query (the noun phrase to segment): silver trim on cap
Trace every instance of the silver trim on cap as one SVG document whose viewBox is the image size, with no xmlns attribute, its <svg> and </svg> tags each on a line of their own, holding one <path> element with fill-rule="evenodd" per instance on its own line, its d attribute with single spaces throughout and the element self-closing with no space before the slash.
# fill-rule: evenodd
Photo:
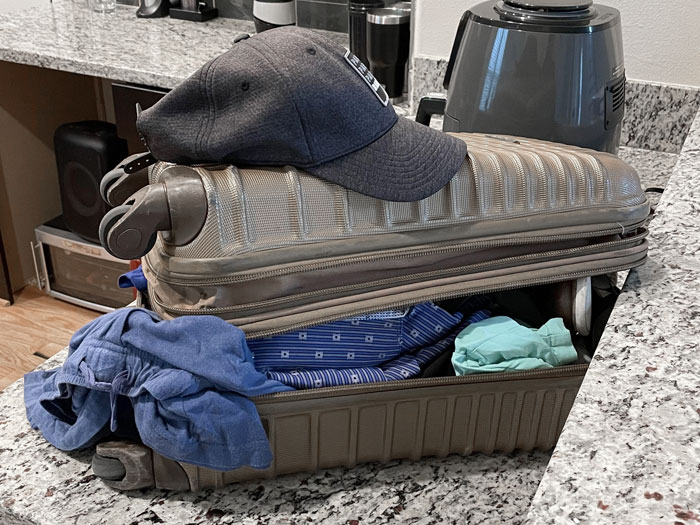
<svg viewBox="0 0 700 525">
<path fill-rule="evenodd" d="M 376 8 L 369 11 L 367 15 L 367 22 L 379 25 L 399 25 L 404 23 L 408 23 L 410 19 L 410 15 L 407 11 L 388 8 Z"/>
</svg>

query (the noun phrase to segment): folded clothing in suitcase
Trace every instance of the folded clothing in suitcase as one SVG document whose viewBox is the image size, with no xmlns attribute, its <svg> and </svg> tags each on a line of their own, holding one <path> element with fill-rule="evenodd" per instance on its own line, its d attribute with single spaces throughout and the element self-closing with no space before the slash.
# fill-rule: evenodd
<svg viewBox="0 0 700 525">
<path fill-rule="evenodd" d="M 150 185 L 135 194 L 131 208 L 117 208 L 104 235 L 107 246 L 117 253 L 120 239 L 129 239 L 122 231 L 140 227 L 135 212 L 146 206 L 153 219 L 159 206 L 168 217 L 154 248 L 143 258 L 153 309 L 166 319 L 181 315 L 215 314 L 241 327 L 252 339 L 361 314 L 496 289 L 511 288 L 627 269 L 644 263 L 647 249 L 645 223 L 650 209 L 635 170 L 611 154 L 530 139 L 478 134 L 458 134 L 469 146 L 469 154 L 460 171 L 444 188 L 422 201 L 404 203 L 384 201 L 350 191 L 292 168 L 183 167 L 159 162 L 150 169 Z M 155 240 L 157 227 L 142 232 L 140 238 Z"/>
</svg>

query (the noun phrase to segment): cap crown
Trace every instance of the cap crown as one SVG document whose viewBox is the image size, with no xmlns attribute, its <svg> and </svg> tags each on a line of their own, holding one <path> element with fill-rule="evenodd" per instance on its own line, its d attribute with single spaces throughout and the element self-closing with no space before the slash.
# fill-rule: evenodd
<svg viewBox="0 0 700 525">
<path fill-rule="evenodd" d="M 153 155 L 160 160 L 182 163 L 221 162 L 257 165 L 291 164 L 301 168 L 312 167 L 341 157 L 364 147 L 383 135 L 396 123 L 397 117 L 391 105 L 385 105 L 370 84 L 373 79 L 368 80 L 347 60 L 345 50 L 314 31 L 293 27 L 270 30 L 234 44 L 230 50 L 209 62 L 155 105 L 140 114 L 138 125 Z"/>
</svg>

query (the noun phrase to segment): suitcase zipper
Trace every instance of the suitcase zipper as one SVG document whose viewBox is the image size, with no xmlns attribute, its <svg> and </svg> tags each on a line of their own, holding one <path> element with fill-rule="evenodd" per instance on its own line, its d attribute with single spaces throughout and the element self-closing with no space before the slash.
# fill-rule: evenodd
<svg viewBox="0 0 700 525">
<path fill-rule="evenodd" d="M 510 263 L 538 260 L 562 254 L 573 255 L 595 250 L 602 247 L 609 248 L 614 248 L 627 244 L 631 244 L 644 238 L 647 234 L 646 230 L 636 236 L 591 246 L 587 246 L 505 258 L 498 260 L 499 266 L 506 266 Z M 290 300 L 288 297 L 227 307 L 210 308 L 198 310 L 168 306 L 161 302 L 155 294 L 151 294 L 151 300 L 161 309 L 170 313 L 188 315 L 213 315 L 231 313 L 248 309 L 260 308 L 266 306 L 275 306 Z M 419 275 L 424 278 L 438 277 L 468 269 L 477 270 L 481 267 L 489 266 L 494 262 L 486 262 L 468 266 L 428 272 Z M 305 328 L 319 323 L 301 325 L 270 333 L 266 331 L 255 334 L 254 338 L 265 337 L 277 333 Z M 369 283 L 375 286 L 384 283 L 397 283 L 415 278 L 415 275 L 409 275 Z M 368 282 L 355 285 L 335 288 L 333 291 L 346 292 L 368 287 Z M 323 322 L 329 322 L 347 317 L 369 313 L 377 309 L 373 308 L 365 311 L 354 311 L 350 314 L 332 319 L 324 318 Z M 323 290 L 294 295 L 295 299 L 326 295 L 327 291 Z M 501 287 L 485 288 L 481 287 L 476 289 L 475 293 L 505 289 Z M 549 282 L 552 278 L 544 278 L 535 281 L 529 279 L 528 283 L 537 284 Z M 438 297 L 427 297 L 423 300 L 443 300 L 454 297 L 443 297 L 444 293 Z M 190 281 L 175 283 L 163 278 L 166 283 L 186 285 L 196 285 Z M 409 306 L 415 302 L 407 303 L 397 303 L 395 307 L 402 307 Z M 380 309 L 391 309 L 395 306 L 387 306 Z M 519 286 L 511 283 L 507 286 Z M 162 278 L 156 273 L 157 279 Z M 215 284 L 207 281 L 206 284 Z"/>
<path fill-rule="evenodd" d="M 533 286 L 555 282 L 551 276 L 534 279 L 525 279 L 501 285 L 482 286 L 473 288 L 467 292 L 461 290 L 447 293 L 431 294 L 427 293 L 422 297 L 385 304 L 377 307 L 350 309 L 340 314 L 321 317 L 311 322 L 292 323 L 281 328 L 270 329 L 246 333 L 246 339 L 258 339 L 292 331 L 300 330 L 321 324 L 328 323 L 347 318 L 372 313 L 378 311 L 403 308 L 427 301 L 440 301 L 484 293 L 514 289 L 526 286 Z M 193 315 L 215 315 L 217 310 L 226 310 L 224 309 L 209 309 L 197 311 L 167 307 L 151 294 L 150 300 L 163 310 L 169 312 Z M 571 280 L 592 275 L 592 271 L 581 271 L 564 274 L 557 281 Z M 611 273 L 630 269 L 630 264 L 624 264 L 603 269 L 603 273 Z M 638 262 L 640 266 L 646 260 L 646 256 Z"/>
<path fill-rule="evenodd" d="M 447 386 L 473 383 L 496 382 L 521 379 L 562 378 L 583 375 L 588 368 L 589 364 L 574 364 L 545 369 L 516 372 L 487 373 L 459 376 L 409 379 L 397 381 L 387 381 L 354 385 L 348 385 L 282 392 L 261 395 L 251 398 L 254 402 L 277 401 L 293 401 L 308 398 L 315 399 L 339 393 L 346 395 L 362 394 L 392 390 L 399 390 L 435 386 Z"/>
<path fill-rule="evenodd" d="M 622 224 L 617 227 L 593 232 L 535 237 L 520 238 L 489 241 L 459 243 L 444 247 L 434 247 L 406 250 L 399 253 L 394 249 L 390 255 L 369 255 L 351 256 L 328 261 L 259 272 L 248 275 L 231 275 L 215 277 L 209 277 L 205 279 L 189 279 L 166 277 L 162 272 L 158 272 L 149 261 L 147 257 L 144 259 L 150 270 L 159 280 L 169 284 L 190 286 L 205 285 L 215 285 L 257 280 L 289 274 L 296 274 L 358 264 L 380 261 L 387 261 L 418 257 L 428 255 L 438 255 L 454 253 L 469 250 L 515 246 L 572 240 L 618 234 L 622 234 L 626 231 L 632 231 L 644 225 L 645 221 L 625 228 Z M 622 244 L 646 237 L 646 229 L 642 234 L 615 241 L 582 247 L 579 249 L 589 249 L 593 246 L 616 246 L 612 243 Z M 538 257 L 544 254 L 533 254 Z"/>
<path fill-rule="evenodd" d="M 467 293 L 463 291 L 435 294 L 427 294 L 421 297 L 382 305 L 381 307 L 361 308 L 350 310 L 341 314 L 327 316 L 314 321 L 289 324 L 282 328 L 257 331 L 245 334 L 247 339 L 258 339 L 288 332 L 300 330 L 321 324 L 328 323 L 347 318 L 383 310 L 389 310 L 407 307 L 426 301 L 442 301 L 484 293 L 509 290 L 527 286 L 534 286 L 556 282 L 550 277 L 534 279 L 526 279 L 502 285 L 496 285 L 476 287 Z M 557 281 L 572 280 L 593 275 L 591 271 L 582 271 L 562 275 Z M 630 269 L 630 265 L 626 264 L 604 269 L 604 273 L 611 273 Z M 641 265 L 646 259 L 646 255 L 643 261 L 639 261 Z M 201 313 L 206 316 L 207 311 Z M 160 306 L 158 302 L 154 301 Z"/>
</svg>

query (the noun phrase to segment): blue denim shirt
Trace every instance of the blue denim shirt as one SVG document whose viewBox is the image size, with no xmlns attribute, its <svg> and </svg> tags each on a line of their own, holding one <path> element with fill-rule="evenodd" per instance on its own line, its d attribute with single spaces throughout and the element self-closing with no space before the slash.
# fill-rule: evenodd
<svg viewBox="0 0 700 525">
<path fill-rule="evenodd" d="M 292 389 L 256 371 L 242 331 L 215 316 L 192 316 L 163 322 L 153 313 L 142 309 L 125 308 L 102 316 L 80 329 L 71 340 L 69 355 L 63 366 L 53 370 L 31 372 L 25 376 L 25 401 L 28 418 L 33 428 L 40 430 L 49 442 L 64 451 L 83 448 L 118 431 L 120 423 L 131 415 L 122 413 L 130 403 L 138 433 L 144 443 L 166 457 L 216 469 L 233 469 L 245 465 L 264 470 L 271 464 L 272 455 L 256 409 L 249 397 Z"/>
</svg>

